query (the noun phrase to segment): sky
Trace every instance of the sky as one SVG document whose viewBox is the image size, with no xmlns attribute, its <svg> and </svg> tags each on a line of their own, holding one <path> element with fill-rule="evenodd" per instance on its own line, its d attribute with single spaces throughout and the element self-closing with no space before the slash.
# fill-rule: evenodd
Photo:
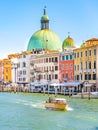
<svg viewBox="0 0 98 130">
<path fill-rule="evenodd" d="M 62 42 L 68 37 L 68 32 L 70 32 L 69 34 L 74 40 L 77 46 L 79 46 L 85 41 L 91 38 L 98 38 L 98 0 L 0 0 L 0 59 L 7 58 L 7 55 L 10 54 L 21 53 L 22 51 L 26 51 L 27 47 L 29 41 L 31 36 L 37 31 L 40 30 L 40 20 L 43 13 L 44 6 L 46 6 L 46 12 L 49 17 L 50 23 L 50 29 L 56 33 L 58 35 Z"/>
</svg>

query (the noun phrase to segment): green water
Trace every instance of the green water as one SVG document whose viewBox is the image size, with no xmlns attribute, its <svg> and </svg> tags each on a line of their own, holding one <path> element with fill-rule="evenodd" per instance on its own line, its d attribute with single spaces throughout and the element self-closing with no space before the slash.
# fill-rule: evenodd
<svg viewBox="0 0 98 130">
<path fill-rule="evenodd" d="M 67 97 L 67 100 L 69 104 L 69 106 L 68 111 L 55 111 L 47 109 L 44 108 L 44 103 L 49 96 L 48 95 L 29 93 L 20 93 L 16 94 L 12 93 L 0 93 L 0 130 L 98 130 L 98 99 L 90 99 L 92 100 L 84 99 L 74 99 Z M 66 98 L 66 97 L 62 96 L 65 98 Z"/>
</svg>

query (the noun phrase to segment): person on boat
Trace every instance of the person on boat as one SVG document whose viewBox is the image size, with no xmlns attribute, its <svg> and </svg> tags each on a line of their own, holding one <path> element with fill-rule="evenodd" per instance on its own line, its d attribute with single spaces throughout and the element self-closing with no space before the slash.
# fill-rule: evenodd
<svg viewBox="0 0 98 130">
<path fill-rule="evenodd" d="M 51 97 L 49 97 L 49 103 L 51 103 Z"/>
</svg>

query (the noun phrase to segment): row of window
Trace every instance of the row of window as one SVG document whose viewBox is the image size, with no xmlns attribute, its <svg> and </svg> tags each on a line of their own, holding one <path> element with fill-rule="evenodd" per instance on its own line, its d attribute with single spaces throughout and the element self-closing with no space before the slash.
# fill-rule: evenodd
<svg viewBox="0 0 98 130">
<path fill-rule="evenodd" d="M 84 67 L 86 70 L 89 69 L 96 69 L 96 62 L 95 60 L 92 67 L 92 65 L 91 61 L 86 61 L 85 63 L 85 67 Z M 83 64 L 82 62 L 79 63 L 81 64 L 76 66 L 75 64 L 74 68 L 75 72 L 77 69 L 78 71 L 83 69 Z"/>
<path fill-rule="evenodd" d="M 43 72 L 56 71 L 58 70 L 58 66 L 47 66 L 45 67 L 38 67 L 34 69 L 36 73 L 38 70 L 40 72 L 45 71 Z"/>
<path fill-rule="evenodd" d="M 52 80 L 50 79 L 54 80 L 52 79 L 58 79 L 58 75 L 56 74 L 54 74 L 50 75 L 52 74 L 47 75 L 43 75 L 39 74 L 37 77 L 37 79 L 43 79 Z"/>
<path fill-rule="evenodd" d="M 24 77 L 22 78 L 17 79 L 20 81 L 26 81 L 26 78 Z"/>
<path fill-rule="evenodd" d="M 26 67 L 26 62 L 24 62 L 22 64 L 21 63 L 22 67 Z M 20 62 L 19 64 L 18 62 L 17 67 L 20 68 Z"/>
<path fill-rule="evenodd" d="M 84 79 L 85 80 L 96 80 L 96 74 L 85 74 Z M 83 76 L 81 75 L 76 75 L 75 78 L 75 80 L 83 80 Z"/>
<path fill-rule="evenodd" d="M 18 71 L 18 76 L 23 75 L 21 74 L 26 75 L 26 70 L 22 70 Z"/>
<path fill-rule="evenodd" d="M 96 49 L 92 50 L 88 50 L 84 52 L 84 55 L 87 56 L 96 56 Z M 79 58 L 83 57 L 83 52 L 77 52 L 79 53 L 74 53 L 74 58 Z"/>
<path fill-rule="evenodd" d="M 58 62 L 58 57 L 54 57 L 50 58 L 38 59 L 34 61 L 33 60 L 33 64 L 32 63 L 31 61 L 31 65 L 33 65 L 35 63 L 49 63 L 54 62 Z"/>
<path fill-rule="evenodd" d="M 65 55 L 67 56 L 62 56 L 61 58 L 62 62 L 64 60 L 72 60 L 73 59 L 73 55 Z"/>
<path fill-rule="evenodd" d="M 66 73 L 64 74 L 63 72 L 62 77 L 63 79 L 66 78 L 68 79 L 68 77 L 71 78 L 73 78 L 73 73 L 71 71 L 70 73 Z"/>
<path fill-rule="evenodd" d="M 73 64 L 71 63 L 69 64 L 63 64 L 59 67 L 63 70 L 68 69 L 72 69 L 73 68 Z"/>
</svg>

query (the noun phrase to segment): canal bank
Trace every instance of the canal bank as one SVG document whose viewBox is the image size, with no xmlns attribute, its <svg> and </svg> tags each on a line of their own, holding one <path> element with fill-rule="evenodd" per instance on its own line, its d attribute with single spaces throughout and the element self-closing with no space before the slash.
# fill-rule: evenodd
<svg viewBox="0 0 98 130">
<path fill-rule="evenodd" d="M 86 98 L 90 100 L 91 99 L 98 99 L 98 92 L 89 92 L 91 91 L 87 92 L 79 92 L 81 93 L 77 92 L 79 93 L 71 91 L 65 91 L 67 92 L 63 91 L 56 91 L 58 90 L 55 91 L 54 89 L 47 91 L 49 90 L 45 90 L 45 91 L 40 89 L 40 91 L 36 90 L 28 89 L 25 88 L 27 87 L 23 87 L 23 88 L 19 86 L 14 87 L 16 86 L 0 86 L 0 92 L 7 92 L 14 93 L 12 92 L 17 93 L 21 93 L 19 92 L 26 93 L 40 93 L 45 95 L 46 94 L 50 95 L 48 94 L 54 94 L 55 96 L 60 95 L 68 96 L 74 98 L 82 98 L 80 99 Z"/>
</svg>

